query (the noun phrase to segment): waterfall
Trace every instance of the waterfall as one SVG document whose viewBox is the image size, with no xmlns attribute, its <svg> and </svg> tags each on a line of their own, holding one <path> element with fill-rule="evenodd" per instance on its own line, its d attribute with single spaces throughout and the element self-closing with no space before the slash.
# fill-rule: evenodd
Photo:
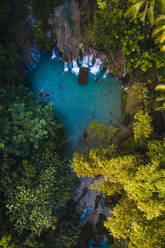
<svg viewBox="0 0 165 248">
<path fill-rule="evenodd" d="M 88 55 L 86 55 L 83 57 L 82 66 L 82 67 L 86 67 L 87 68 L 88 67 L 88 63 L 89 59 Z"/>
<path fill-rule="evenodd" d="M 30 65 L 26 63 L 24 63 L 25 67 L 25 71 L 32 71 L 32 69 L 31 65 Z M 27 69 L 26 70 L 26 68 L 27 68 Z"/>
<path fill-rule="evenodd" d="M 33 52 L 29 53 L 31 54 L 33 60 L 37 63 L 39 63 L 40 59 L 40 54 L 39 53 L 37 54 Z"/>
<path fill-rule="evenodd" d="M 96 58 L 95 64 L 92 66 L 90 71 L 92 74 L 96 74 L 100 71 L 102 63 L 102 61 L 98 58 Z"/>
<path fill-rule="evenodd" d="M 80 218 L 82 222 L 84 222 L 85 218 L 89 216 L 89 212 L 93 212 L 94 209 L 89 207 L 87 208 L 86 208 Z"/>
<path fill-rule="evenodd" d="M 68 63 L 66 62 L 64 62 L 64 72 L 68 72 L 69 68 L 68 67 Z"/>
<path fill-rule="evenodd" d="M 77 76 L 79 73 L 80 68 L 79 70 L 79 68 L 76 60 L 73 60 L 73 65 L 72 72 L 76 74 Z"/>
<path fill-rule="evenodd" d="M 52 52 L 51 60 L 52 59 L 53 59 L 57 58 L 55 49 L 53 47 Z"/>
<path fill-rule="evenodd" d="M 36 68 L 36 64 L 34 62 L 30 61 L 29 62 L 29 63 L 32 69 L 35 69 Z"/>
<path fill-rule="evenodd" d="M 88 66 L 92 66 L 93 56 L 93 54 L 89 54 L 91 55 L 86 55 L 83 57 L 82 66 L 82 67 L 86 67 L 87 69 Z"/>
<path fill-rule="evenodd" d="M 103 78 L 106 78 L 109 72 L 109 69 L 104 73 Z"/>
<path fill-rule="evenodd" d="M 89 66 L 92 66 L 93 58 L 93 54 L 89 55 Z"/>
</svg>

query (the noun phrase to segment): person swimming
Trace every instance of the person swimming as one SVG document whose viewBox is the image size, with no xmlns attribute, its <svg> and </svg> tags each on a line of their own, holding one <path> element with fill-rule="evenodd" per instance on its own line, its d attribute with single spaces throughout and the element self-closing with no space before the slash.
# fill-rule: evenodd
<svg viewBox="0 0 165 248">
<path fill-rule="evenodd" d="M 95 77 L 94 76 L 94 80 L 98 82 L 101 82 L 103 80 L 98 79 Z"/>
<path fill-rule="evenodd" d="M 39 92 L 39 96 L 42 97 L 43 97 L 43 92 Z"/>
<path fill-rule="evenodd" d="M 44 92 L 40 91 L 39 94 L 40 97 L 50 97 L 50 94 L 48 92 Z"/>
<path fill-rule="evenodd" d="M 49 93 L 45 93 L 45 97 L 50 97 L 50 94 Z"/>
</svg>

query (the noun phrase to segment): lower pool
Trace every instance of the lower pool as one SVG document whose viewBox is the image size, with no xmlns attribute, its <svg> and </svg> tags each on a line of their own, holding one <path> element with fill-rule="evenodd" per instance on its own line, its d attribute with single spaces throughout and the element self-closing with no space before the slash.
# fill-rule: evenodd
<svg viewBox="0 0 165 248">
<path fill-rule="evenodd" d="M 72 72 L 71 68 L 66 72 L 64 72 L 64 62 L 60 59 L 52 60 L 50 56 L 46 54 L 41 56 L 40 62 L 35 69 L 27 74 L 27 83 L 34 93 L 36 98 L 48 102 L 46 103 L 53 102 L 55 114 L 64 125 L 65 132 L 69 142 L 68 149 L 68 155 L 72 154 L 79 140 L 92 120 L 95 119 L 101 123 L 107 125 L 115 125 L 120 122 L 121 114 L 121 85 L 118 79 L 108 74 L 105 79 L 105 71 L 101 70 L 95 75 L 89 73 L 88 84 L 84 85 L 78 85 L 78 76 Z M 100 79 L 100 82 L 96 81 Z"/>
</svg>

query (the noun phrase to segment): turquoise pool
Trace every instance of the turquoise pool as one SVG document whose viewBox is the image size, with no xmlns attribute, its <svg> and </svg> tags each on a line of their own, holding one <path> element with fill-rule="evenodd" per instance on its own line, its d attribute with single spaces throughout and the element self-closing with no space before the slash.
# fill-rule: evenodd
<svg viewBox="0 0 165 248">
<path fill-rule="evenodd" d="M 81 138 L 83 133 L 93 119 L 97 120 L 103 124 L 108 125 L 114 125 L 120 122 L 121 114 L 121 85 L 118 79 L 108 75 L 105 79 L 105 71 L 101 70 L 95 75 L 89 74 L 88 85 L 77 85 L 78 76 L 72 72 L 71 68 L 66 72 L 64 72 L 64 62 L 60 59 L 52 60 L 50 56 L 46 54 L 41 56 L 40 62 L 35 69 L 27 74 L 27 81 L 29 86 L 32 90 L 37 98 L 45 101 L 54 103 L 54 109 L 55 113 L 64 124 L 64 128 L 69 142 L 68 149 L 68 153 L 72 154 L 78 142 Z M 45 97 L 39 96 L 40 92 L 48 93 L 50 96 Z M 102 81 L 100 82 L 94 80 L 95 77 Z"/>
</svg>

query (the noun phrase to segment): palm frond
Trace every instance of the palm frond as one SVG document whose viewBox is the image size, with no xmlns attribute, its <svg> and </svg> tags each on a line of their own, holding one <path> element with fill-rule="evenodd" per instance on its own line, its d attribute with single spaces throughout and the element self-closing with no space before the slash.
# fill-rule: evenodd
<svg viewBox="0 0 165 248">
<path fill-rule="evenodd" d="M 152 26 L 154 23 L 154 6 L 155 0 L 152 0 L 149 7 L 147 12 L 149 21 Z"/>
<path fill-rule="evenodd" d="M 139 16 L 141 21 L 144 22 L 146 17 L 147 9 L 146 7 L 143 12 L 141 12 Z"/>
<path fill-rule="evenodd" d="M 160 26 L 154 29 L 153 34 L 152 32 L 152 37 L 153 37 L 159 33 L 160 32 L 165 30 L 165 25 L 161 25 L 163 26 Z"/>
<path fill-rule="evenodd" d="M 165 52 L 165 45 L 161 46 L 160 50 L 161 52 Z"/>
<path fill-rule="evenodd" d="M 155 22 L 153 23 L 158 24 L 160 21 L 165 20 L 165 15 L 159 15 L 155 20 Z"/>
<path fill-rule="evenodd" d="M 158 111 L 164 111 L 165 109 L 165 102 L 163 105 L 159 107 L 155 107 L 155 110 Z"/>
<path fill-rule="evenodd" d="M 164 111 L 165 109 L 165 84 L 158 84 L 155 89 L 155 91 L 158 91 L 160 95 L 159 96 L 155 98 L 155 110 L 160 111 Z"/>
<path fill-rule="evenodd" d="M 163 43 L 165 40 L 165 31 L 163 32 L 161 33 L 163 34 L 158 35 L 156 39 L 154 40 L 155 44 L 159 43 Z"/>
<path fill-rule="evenodd" d="M 155 101 L 159 102 L 164 101 L 165 101 L 165 96 L 161 96 L 163 97 L 156 97 Z"/>
<path fill-rule="evenodd" d="M 126 11 L 124 15 L 124 18 L 128 18 L 131 17 L 136 18 L 140 9 L 144 3 L 144 0 L 142 0 L 138 2 L 129 7 Z"/>
<path fill-rule="evenodd" d="M 160 9 L 162 10 L 160 11 L 164 13 L 165 11 L 165 1 L 164 0 L 160 0 L 161 5 Z"/>
<path fill-rule="evenodd" d="M 156 86 L 155 90 L 158 91 L 165 91 L 165 84 L 160 84 Z"/>
</svg>

